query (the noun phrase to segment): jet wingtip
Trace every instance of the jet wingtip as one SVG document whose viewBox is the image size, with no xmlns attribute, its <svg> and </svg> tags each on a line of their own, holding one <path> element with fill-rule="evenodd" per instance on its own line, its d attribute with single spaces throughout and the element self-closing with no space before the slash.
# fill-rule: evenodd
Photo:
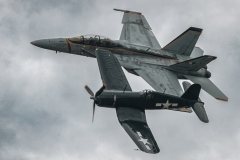
<svg viewBox="0 0 240 160">
<path fill-rule="evenodd" d="M 216 56 L 208 55 L 203 55 L 206 57 L 210 59 L 213 59 L 214 60 L 218 58 Z"/>
<path fill-rule="evenodd" d="M 139 12 L 138 12 L 127 10 L 118 9 L 114 8 L 113 10 L 122 12 L 127 13 L 137 14 L 141 15 L 143 13 Z"/>
<path fill-rule="evenodd" d="M 188 30 L 199 32 L 202 32 L 203 29 L 195 27 L 190 27 Z"/>
<path fill-rule="evenodd" d="M 221 101 L 228 102 L 228 98 L 221 98 L 215 97 L 216 99 Z"/>
</svg>

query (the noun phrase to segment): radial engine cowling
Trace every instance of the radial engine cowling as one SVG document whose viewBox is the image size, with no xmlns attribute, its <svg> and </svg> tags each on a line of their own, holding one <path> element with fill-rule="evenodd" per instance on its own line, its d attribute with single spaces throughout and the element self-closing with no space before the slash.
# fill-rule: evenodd
<svg viewBox="0 0 240 160">
<path fill-rule="evenodd" d="M 203 68 L 197 71 L 190 71 L 189 74 L 194 76 L 203 77 L 210 78 L 211 76 L 211 72 L 210 72 L 206 69 Z"/>
</svg>

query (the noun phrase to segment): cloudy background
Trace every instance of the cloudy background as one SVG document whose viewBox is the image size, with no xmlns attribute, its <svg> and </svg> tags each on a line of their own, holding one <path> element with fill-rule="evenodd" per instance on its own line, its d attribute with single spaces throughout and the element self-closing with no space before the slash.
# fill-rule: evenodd
<svg viewBox="0 0 240 160">
<path fill-rule="evenodd" d="M 0 119 L 0 160 L 39 160 L 46 159 L 50 160 L 107 159 L 126 160 L 161 159 L 198 160 L 202 159 L 237 160 L 240 155 L 240 108 L 239 85 L 240 75 L 239 71 L 240 53 L 240 24 L 239 20 L 240 14 L 240 2 L 236 0 L 229 2 L 225 1 L 157 0 L 148 1 L 128 0 L 115 1 L 111 0 L 92 1 L 76 0 L 41 1 L 37 0 L 0 0 Z M 133 150 L 137 147 L 120 125 L 114 109 L 96 108 L 95 123 L 91 123 L 92 109 L 92 102 L 83 87 L 86 83 L 96 92 L 102 85 L 96 59 L 61 53 L 57 54 L 55 52 L 38 48 L 29 43 L 34 40 L 45 38 L 70 37 L 90 33 L 104 35 L 113 39 L 118 39 L 122 28 L 121 22 L 123 13 L 111 10 L 114 8 L 127 9 L 142 12 L 147 19 L 162 47 L 191 26 L 203 28 L 203 32 L 197 44 L 208 55 L 218 56 L 217 60 L 208 65 L 209 69 L 212 73 L 212 80 L 229 98 L 229 103 L 218 101 L 203 91 L 200 96 L 204 102 L 210 121 L 207 125 L 202 123 L 194 113 L 189 114 L 171 111 L 146 111 L 148 123 L 161 150 L 159 154 L 153 155 Z M 132 88 L 137 91 L 151 87 L 140 78 L 126 73 Z"/>
</svg>

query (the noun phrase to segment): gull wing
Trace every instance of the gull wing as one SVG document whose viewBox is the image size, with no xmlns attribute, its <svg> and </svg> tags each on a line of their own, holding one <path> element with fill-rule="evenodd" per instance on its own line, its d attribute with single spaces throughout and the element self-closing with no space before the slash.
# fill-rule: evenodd
<svg viewBox="0 0 240 160">
<path fill-rule="evenodd" d="M 118 9 L 113 9 L 116 11 L 120 11 L 124 12 L 124 15 L 122 21 L 123 26 L 121 34 L 120 39 L 121 40 L 127 41 L 128 43 L 133 44 L 144 46 L 145 46 L 152 49 L 161 49 L 161 47 L 156 38 L 151 30 L 152 30 L 150 26 L 145 18 L 142 14 L 143 13 L 131 11 Z"/>
<path fill-rule="evenodd" d="M 136 108 L 119 107 L 115 109 L 118 117 L 119 122 L 131 138 L 139 148 L 140 150 L 145 152 L 154 154 L 159 152 L 160 151 L 158 146 L 148 125 L 146 121 L 145 110 Z"/>
<path fill-rule="evenodd" d="M 132 90 L 122 69 L 116 57 L 109 51 L 101 49 L 97 49 L 96 52 L 96 56 L 98 63 L 101 76 L 103 82 L 106 87 L 106 89 L 111 90 L 119 90 L 124 91 L 122 90 L 128 91 L 132 91 Z"/>
<path fill-rule="evenodd" d="M 181 96 L 183 92 L 178 80 L 177 75 L 171 71 L 168 70 L 163 67 L 153 68 L 149 66 L 141 66 L 140 69 L 134 70 L 138 75 L 142 77 L 145 81 L 157 91 L 176 96 Z M 177 111 L 187 112 L 191 113 L 192 112 L 191 108 L 182 108 L 178 109 L 171 109 Z"/>
<path fill-rule="evenodd" d="M 139 148 L 141 150 L 148 153 L 158 153 L 159 149 L 155 140 L 150 130 L 146 121 L 145 110 L 141 109 L 124 107 L 117 107 L 116 110 L 119 122 Z M 113 90 L 126 90 L 131 91 L 131 90 L 130 86 L 120 65 L 116 57 L 109 51 L 101 49 L 97 49 L 96 52 L 96 57 L 98 62 L 99 68 L 101 74 L 102 80 L 106 87 L 106 89 Z"/>
</svg>

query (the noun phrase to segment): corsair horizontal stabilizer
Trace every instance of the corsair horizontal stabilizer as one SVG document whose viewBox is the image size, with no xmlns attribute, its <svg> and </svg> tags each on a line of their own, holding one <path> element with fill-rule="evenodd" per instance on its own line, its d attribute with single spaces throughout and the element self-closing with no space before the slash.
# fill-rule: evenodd
<svg viewBox="0 0 240 160">
<path fill-rule="evenodd" d="M 162 48 L 162 50 L 166 51 L 183 55 L 188 56 L 190 56 L 200 35 L 202 31 L 202 29 L 198 28 L 191 27 L 188 29 L 179 36 L 169 43 L 169 44 Z"/>
<path fill-rule="evenodd" d="M 200 98 L 198 98 L 198 101 L 200 102 L 195 103 L 192 107 L 195 113 L 200 120 L 205 123 L 208 123 L 209 121 L 207 114 L 204 107 L 204 103 L 200 103 L 202 102 Z M 183 84 L 183 87 L 185 91 L 188 90 L 188 89 L 191 85 L 189 82 L 185 81 L 181 84 Z"/>
<path fill-rule="evenodd" d="M 187 75 L 184 75 L 186 78 L 190 80 L 194 83 L 200 84 L 203 90 L 204 90 L 215 98 L 219 100 L 226 101 L 228 101 L 228 97 L 213 83 L 213 81 L 212 83 L 210 79 L 203 77 L 199 77 Z"/>
<path fill-rule="evenodd" d="M 194 111 L 197 116 L 202 122 L 207 123 L 209 122 L 209 120 L 204 107 L 204 103 L 202 103 L 198 102 L 194 104 L 192 108 L 193 108 Z"/>
</svg>

